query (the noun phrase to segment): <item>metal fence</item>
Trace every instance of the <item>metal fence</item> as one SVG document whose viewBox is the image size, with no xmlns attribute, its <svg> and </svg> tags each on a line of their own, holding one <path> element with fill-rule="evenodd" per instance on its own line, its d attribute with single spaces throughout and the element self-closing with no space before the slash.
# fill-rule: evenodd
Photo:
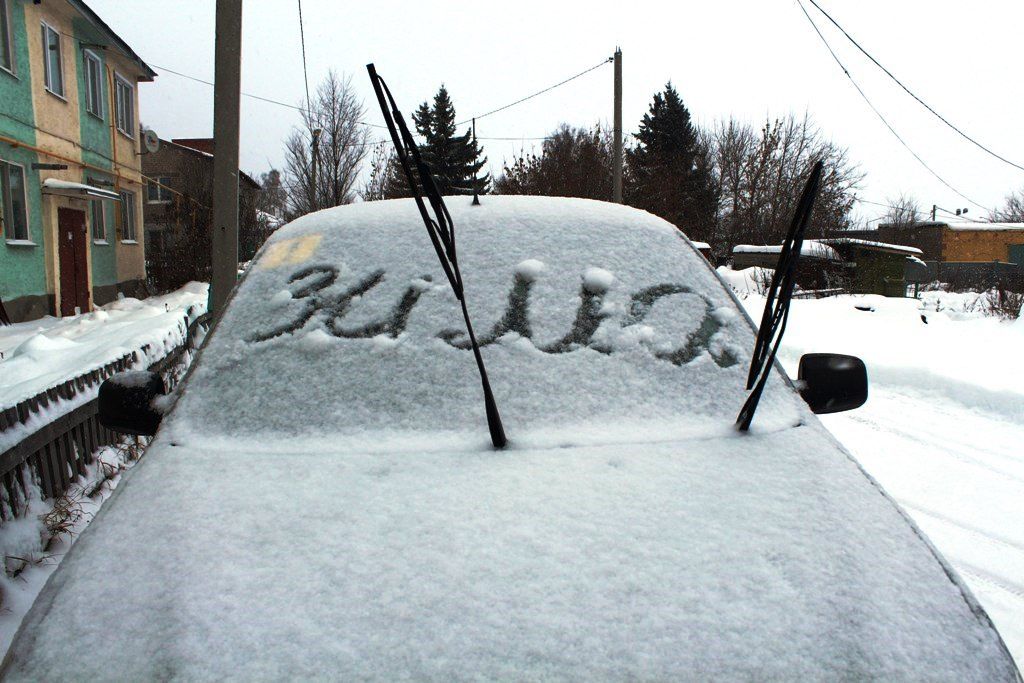
<svg viewBox="0 0 1024 683">
<path fill-rule="evenodd" d="M 986 290 L 994 288 L 1007 289 L 1020 292 L 1024 290 L 1024 266 L 1013 263 L 1001 262 L 950 262 L 926 261 L 929 280 L 950 284 L 956 290 L 967 289 Z"/>
<path fill-rule="evenodd" d="M 87 466 L 93 463 L 98 448 L 119 442 L 121 436 L 103 427 L 98 420 L 98 399 L 95 397 L 46 423 L 0 455 L 0 521 L 22 514 L 31 485 L 38 485 L 44 498 L 59 498 L 79 475 L 85 474 Z M 132 369 L 139 360 L 140 352 L 132 352 L 100 368 L 67 381 L 0 413 L 0 431 L 22 428 L 41 415 L 50 404 L 73 400 L 78 394 L 89 391 L 117 372 Z M 184 320 L 186 329 L 184 342 L 159 360 L 149 365 L 148 370 L 162 374 L 168 390 L 173 389 L 189 365 L 191 357 L 209 326 L 209 314 L 193 318 L 194 309 L 189 309 Z M 148 347 L 144 346 L 141 351 L 146 354 Z"/>
</svg>

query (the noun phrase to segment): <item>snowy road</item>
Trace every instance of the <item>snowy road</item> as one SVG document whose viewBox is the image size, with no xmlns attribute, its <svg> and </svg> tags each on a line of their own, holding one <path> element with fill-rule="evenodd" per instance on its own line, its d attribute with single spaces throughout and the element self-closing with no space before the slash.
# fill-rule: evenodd
<svg viewBox="0 0 1024 683">
<path fill-rule="evenodd" d="M 1024 519 L 1020 513 L 1024 499 L 1024 428 L 1016 422 L 953 402 L 942 396 L 898 387 L 874 386 L 869 402 L 858 411 L 822 417 L 824 423 L 913 518 L 971 587 L 990 615 L 1018 662 L 1024 662 Z"/>
</svg>

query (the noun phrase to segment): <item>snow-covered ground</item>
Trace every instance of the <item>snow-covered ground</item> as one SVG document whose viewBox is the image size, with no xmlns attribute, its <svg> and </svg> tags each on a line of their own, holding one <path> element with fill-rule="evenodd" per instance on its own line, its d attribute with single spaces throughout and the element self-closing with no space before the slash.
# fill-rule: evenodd
<svg viewBox="0 0 1024 683">
<path fill-rule="evenodd" d="M 190 283 L 173 293 L 144 299 L 122 298 L 84 314 L 59 318 L 50 316 L 8 326 L 0 326 L 0 408 L 8 407 L 73 377 L 86 373 L 148 344 L 159 357 L 165 352 L 164 346 L 170 333 L 177 329 L 188 309 L 195 305 L 197 315 L 206 308 L 208 284 Z"/>
<path fill-rule="evenodd" d="M 1007 322 L 983 315 L 978 294 L 925 292 L 921 300 L 858 296 L 794 301 L 779 359 L 794 378 L 801 354 L 809 352 L 834 352 L 855 354 L 864 360 L 869 371 L 870 393 L 867 405 L 853 412 L 822 416 L 822 421 L 913 518 L 967 582 L 991 616 L 1018 662 L 1024 662 L 1024 320 Z M 720 269 L 720 274 L 737 289 L 751 317 L 759 321 L 764 301 L 752 286 L 751 272 Z"/>
</svg>

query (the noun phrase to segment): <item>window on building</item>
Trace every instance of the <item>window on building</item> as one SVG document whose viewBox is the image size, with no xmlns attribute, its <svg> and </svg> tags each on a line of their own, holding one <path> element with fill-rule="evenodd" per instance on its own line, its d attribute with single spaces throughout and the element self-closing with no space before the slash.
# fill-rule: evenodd
<svg viewBox="0 0 1024 683">
<path fill-rule="evenodd" d="M 58 31 L 46 24 L 41 24 L 44 65 L 44 80 L 46 89 L 61 97 L 65 97 L 62 65 L 62 57 L 60 35 Z"/>
<path fill-rule="evenodd" d="M 29 241 L 25 179 L 25 172 L 22 166 L 7 162 L 0 161 L 0 206 L 4 228 L 4 235 L 7 240 Z"/>
<path fill-rule="evenodd" d="M 106 243 L 106 234 L 104 201 L 98 200 L 92 200 L 90 204 L 91 230 L 93 241 Z"/>
<path fill-rule="evenodd" d="M 84 51 L 85 90 L 86 110 L 97 117 L 103 118 L 103 98 L 102 94 L 103 74 L 102 65 L 97 55 L 89 51 Z"/>
<path fill-rule="evenodd" d="M 160 176 L 152 179 L 148 186 L 147 202 L 151 204 L 168 203 L 172 200 L 171 191 L 166 187 L 170 185 L 171 178 L 166 176 Z"/>
<path fill-rule="evenodd" d="M 8 0 L 0 0 L 0 67 L 14 74 L 14 61 L 13 38 L 8 4 Z"/>
<path fill-rule="evenodd" d="M 115 75 L 115 85 L 116 89 L 115 96 L 115 117 L 118 130 L 130 137 L 134 137 L 134 121 L 135 117 L 134 108 L 134 86 L 119 75 Z"/>
<path fill-rule="evenodd" d="M 128 191 L 120 191 L 121 203 L 121 240 L 124 242 L 136 242 L 136 236 L 135 193 Z"/>
</svg>

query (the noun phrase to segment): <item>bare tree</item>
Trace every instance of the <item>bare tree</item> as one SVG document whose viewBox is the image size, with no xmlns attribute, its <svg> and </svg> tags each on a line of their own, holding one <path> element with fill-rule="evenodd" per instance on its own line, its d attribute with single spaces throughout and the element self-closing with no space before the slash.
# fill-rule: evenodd
<svg viewBox="0 0 1024 683">
<path fill-rule="evenodd" d="M 911 226 L 919 222 L 923 219 L 923 214 L 916 199 L 906 193 L 901 193 L 897 198 L 887 198 L 887 203 L 889 207 L 884 217 L 884 222 L 899 228 L 903 228 Z"/>
<path fill-rule="evenodd" d="M 577 197 L 607 200 L 611 194 L 612 183 L 611 152 L 611 135 L 599 126 L 589 130 L 563 124 L 545 140 L 540 156 L 523 152 L 510 163 L 504 163 L 502 176 L 495 181 L 494 192 L 501 194 L 517 194 Z"/>
<path fill-rule="evenodd" d="M 361 198 L 365 201 L 375 201 L 389 198 L 389 186 L 390 180 L 396 172 L 397 159 L 391 150 L 390 145 L 386 142 L 382 142 L 374 146 L 370 166 L 370 175 L 360 192 Z"/>
<path fill-rule="evenodd" d="M 359 175 L 360 167 L 369 150 L 371 133 L 361 122 L 365 109 L 353 90 L 350 77 L 341 78 L 332 70 L 319 85 L 309 110 L 303 112 L 303 127 L 294 129 L 286 142 L 286 155 L 285 168 L 290 185 L 288 198 L 289 214 L 293 217 L 321 209 L 352 202 L 355 197 L 354 187 Z M 312 152 L 315 134 L 318 135 L 315 171 Z"/>
<path fill-rule="evenodd" d="M 849 160 L 848 151 L 825 137 L 806 113 L 802 118 L 791 114 L 786 117 L 768 121 L 758 130 L 747 124 L 730 119 L 721 123 L 714 132 L 716 161 L 722 189 L 721 208 L 718 231 L 711 241 L 717 252 L 740 241 L 767 244 L 778 243 L 786 233 L 804 182 L 813 162 L 820 159 L 825 163 L 812 223 L 808 230 L 809 237 L 848 227 L 855 191 L 865 175 Z"/>
<path fill-rule="evenodd" d="M 1000 222 L 1024 222 L 1024 190 L 1012 192 L 1006 197 L 1003 207 L 992 212 L 989 217 L 991 221 Z"/>
</svg>

